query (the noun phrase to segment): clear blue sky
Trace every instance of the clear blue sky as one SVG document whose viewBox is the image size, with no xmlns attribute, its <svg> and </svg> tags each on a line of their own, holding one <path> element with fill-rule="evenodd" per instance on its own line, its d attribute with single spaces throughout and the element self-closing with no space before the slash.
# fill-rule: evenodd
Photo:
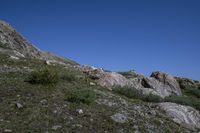
<svg viewBox="0 0 200 133">
<path fill-rule="evenodd" d="M 148 76 L 152 71 L 159 70 L 170 73 L 174 75 L 183 76 L 200 80 L 200 0 L 1 0 L 0 4 L 0 18 L 10 23 L 32 43 L 43 50 L 50 51 L 72 59 L 82 64 L 88 64 L 115 71 L 123 71 L 133 69 Z"/>
</svg>

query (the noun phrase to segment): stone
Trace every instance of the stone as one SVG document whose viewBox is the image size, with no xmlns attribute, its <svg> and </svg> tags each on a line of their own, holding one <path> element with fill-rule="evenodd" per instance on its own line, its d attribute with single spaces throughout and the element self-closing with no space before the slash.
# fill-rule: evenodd
<svg viewBox="0 0 200 133">
<path fill-rule="evenodd" d="M 23 105 L 19 103 L 16 103 L 17 108 L 19 109 L 23 108 Z"/>
<path fill-rule="evenodd" d="M 168 116 L 175 122 L 190 129 L 200 128 L 200 115 L 199 111 L 198 111 L 195 109 L 189 106 L 179 105 L 175 103 L 165 102 L 167 103 L 161 103 L 157 104 L 159 105 L 160 110 L 164 111 L 167 115 Z"/>
<path fill-rule="evenodd" d="M 13 131 L 10 129 L 5 129 L 4 132 L 7 133 L 11 133 Z"/>
<path fill-rule="evenodd" d="M 79 114 L 83 114 L 83 110 L 81 109 L 76 109 L 76 112 Z"/>
<path fill-rule="evenodd" d="M 161 72 L 153 72 L 151 75 L 151 77 L 145 78 L 143 79 L 142 84 L 144 87 L 145 88 L 149 88 L 154 89 L 152 90 L 156 92 L 154 93 L 156 93 L 160 96 L 164 98 L 164 97 L 174 95 L 178 96 L 182 95 L 182 93 L 180 87 L 178 83 L 174 77 L 168 74 Z"/>
<path fill-rule="evenodd" d="M 14 56 L 10 56 L 10 58 L 15 60 L 19 60 L 19 57 Z"/>
<path fill-rule="evenodd" d="M 115 121 L 116 122 L 121 123 L 125 123 L 127 120 L 127 116 L 123 114 L 119 113 L 116 114 L 112 116 L 111 115 L 111 119 Z"/>
<path fill-rule="evenodd" d="M 76 124 L 72 125 L 72 128 L 80 128 L 84 127 L 80 124 Z"/>
<path fill-rule="evenodd" d="M 104 72 L 98 81 L 98 84 L 104 87 L 106 87 L 110 89 L 112 89 L 113 86 L 120 86 L 122 87 L 127 86 L 131 86 L 134 84 L 129 80 L 125 78 L 125 77 L 118 73 L 114 72 Z"/>
<path fill-rule="evenodd" d="M 51 128 L 54 130 L 56 130 L 63 127 L 59 125 L 56 125 Z"/>
<path fill-rule="evenodd" d="M 95 86 L 96 84 L 92 82 L 90 82 L 91 87 L 92 86 Z"/>
<path fill-rule="evenodd" d="M 47 105 L 48 103 L 49 102 L 45 99 L 44 99 L 39 102 L 43 105 Z"/>
</svg>

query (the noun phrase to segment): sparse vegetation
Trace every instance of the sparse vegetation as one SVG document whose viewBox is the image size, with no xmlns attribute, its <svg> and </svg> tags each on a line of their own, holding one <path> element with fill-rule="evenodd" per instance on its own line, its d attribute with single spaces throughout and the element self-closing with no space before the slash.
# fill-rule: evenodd
<svg viewBox="0 0 200 133">
<path fill-rule="evenodd" d="M 0 48 L 7 49 L 8 49 L 10 48 L 6 46 L 8 45 L 2 43 L 1 41 L 0 44 Z"/>
<path fill-rule="evenodd" d="M 29 83 L 34 84 L 41 84 L 45 85 L 54 84 L 58 83 L 59 79 L 59 77 L 58 73 L 55 69 L 51 69 L 46 67 L 47 68 L 43 68 L 38 71 L 33 71 L 30 75 L 28 81 Z"/>
<path fill-rule="evenodd" d="M 137 76 L 137 73 L 136 75 L 135 70 L 129 70 L 131 71 L 123 72 L 117 72 L 127 78 L 133 78 Z"/>
<path fill-rule="evenodd" d="M 162 100 L 162 98 L 156 95 L 152 94 L 147 95 L 143 94 L 141 90 L 137 90 L 136 88 L 132 87 L 122 87 L 118 86 L 114 88 L 113 87 L 113 91 L 117 93 L 125 96 L 129 98 L 138 99 L 143 100 L 141 101 L 152 102 L 161 102 Z"/>
<path fill-rule="evenodd" d="M 172 96 L 170 97 L 166 97 L 164 101 L 167 102 L 171 102 L 183 105 L 185 105 L 193 107 L 199 110 L 200 110 L 200 103 L 199 99 L 193 97 L 181 96 Z"/>
<path fill-rule="evenodd" d="M 71 81 L 75 81 L 76 79 L 75 73 L 73 71 L 67 70 L 65 71 L 62 73 L 61 72 L 61 76 L 60 76 L 62 80 L 65 80 L 71 82 Z"/>
<path fill-rule="evenodd" d="M 71 102 L 80 104 L 81 103 L 89 105 L 90 104 L 94 102 L 96 98 L 95 92 L 91 90 L 87 89 L 76 89 L 78 90 L 73 90 L 70 95 L 67 99 L 67 100 Z"/>
<path fill-rule="evenodd" d="M 122 87 L 124 88 L 117 87 L 116 94 L 107 89 L 98 85 L 98 78 L 95 76 L 90 76 L 82 71 L 77 69 L 74 65 L 78 65 L 76 62 L 53 55 L 50 53 L 44 56 L 51 56 L 50 60 L 55 60 L 62 63 L 61 64 L 47 65 L 44 60 L 36 57 L 39 56 L 32 46 L 17 51 L 25 55 L 16 61 L 9 56 L 17 54 L 12 50 L 3 46 L 9 46 L 5 44 L 0 48 L 6 49 L 0 52 L 0 132 L 13 132 L 18 133 L 25 132 L 29 133 L 52 132 L 58 133 L 67 132 L 99 133 L 106 132 L 112 133 L 123 132 L 164 132 L 169 130 L 169 132 L 183 132 L 187 130 L 170 119 L 166 119 L 166 115 L 164 114 L 156 108 L 153 103 L 146 103 L 149 102 L 158 102 L 162 99 L 158 96 L 152 94 L 146 95 L 134 88 Z M 11 31 L 4 35 L 13 42 L 12 38 L 16 39 L 13 45 L 17 47 L 21 47 L 21 44 L 26 42 L 16 31 Z M 125 123 L 119 123 L 111 118 L 112 116 L 119 113 L 123 114 L 127 120 Z M 122 73 L 128 78 L 138 77 L 133 70 L 128 72 Z M 80 108 L 84 113 L 77 113 Z M 2 32 L 6 32 L 10 29 L 8 27 Z M 64 66 L 62 62 L 72 65 Z M 118 119 L 124 119 L 119 115 Z M 27 40 L 27 47 L 29 45 Z"/>
<path fill-rule="evenodd" d="M 192 87 L 193 86 L 186 86 L 183 90 L 186 95 L 191 95 L 195 97 L 200 98 L 200 89 Z"/>
</svg>

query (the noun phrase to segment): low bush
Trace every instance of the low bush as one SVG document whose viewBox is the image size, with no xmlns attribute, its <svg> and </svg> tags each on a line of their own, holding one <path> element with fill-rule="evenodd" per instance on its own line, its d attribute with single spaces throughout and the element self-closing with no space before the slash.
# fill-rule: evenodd
<svg viewBox="0 0 200 133">
<path fill-rule="evenodd" d="M 145 95 L 143 101 L 152 102 L 162 102 L 163 100 L 164 99 L 160 97 L 160 96 L 152 94 L 148 94 L 150 95 Z"/>
<path fill-rule="evenodd" d="M 188 96 L 193 96 L 199 98 L 200 98 L 200 89 L 196 87 L 187 85 L 188 86 L 184 86 L 182 89 L 183 93 Z"/>
<path fill-rule="evenodd" d="M 96 95 L 94 91 L 86 89 L 82 89 L 80 90 L 73 90 L 70 95 L 67 99 L 69 102 L 77 103 L 80 104 L 81 103 L 89 105 L 90 104 L 94 102 L 96 98 Z"/>
<path fill-rule="evenodd" d="M 193 107 L 199 110 L 200 110 L 200 102 L 198 98 L 189 97 L 183 96 L 170 96 L 172 97 L 167 97 L 163 100 L 166 102 L 171 102 L 183 105 L 185 105 Z"/>
<path fill-rule="evenodd" d="M 76 79 L 76 77 L 73 71 L 66 71 L 61 74 L 61 79 L 64 80 L 71 82 L 71 81 L 75 81 Z"/>
<path fill-rule="evenodd" d="M 32 84 L 41 84 L 46 85 L 51 84 L 55 84 L 59 82 L 59 75 L 57 71 L 53 69 L 47 68 L 42 68 L 42 69 L 37 71 L 33 71 L 30 75 L 28 79 L 28 82 Z"/>
<path fill-rule="evenodd" d="M 188 86 L 184 88 L 184 92 L 187 94 L 194 96 L 198 98 L 200 98 L 200 89 Z"/>
<path fill-rule="evenodd" d="M 144 93 L 140 90 L 135 89 L 137 88 L 131 87 L 124 87 L 116 86 L 118 87 L 114 87 L 113 90 L 115 92 L 121 95 L 123 95 L 129 98 L 138 99 L 143 100 L 141 101 L 152 102 L 161 102 L 162 100 L 163 99 L 159 96 L 152 94 L 147 95 L 143 94 Z"/>
</svg>

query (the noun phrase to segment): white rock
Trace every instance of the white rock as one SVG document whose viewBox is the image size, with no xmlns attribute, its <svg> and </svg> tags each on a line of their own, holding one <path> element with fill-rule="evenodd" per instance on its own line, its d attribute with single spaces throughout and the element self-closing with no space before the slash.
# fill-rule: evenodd
<svg viewBox="0 0 200 133">
<path fill-rule="evenodd" d="M 83 110 L 81 109 L 76 109 L 76 112 L 79 114 L 83 114 Z"/>
<path fill-rule="evenodd" d="M 189 128 L 192 129 L 196 128 L 200 128 L 200 115 L 199 111 L 198 111 L 195 109 L 189 106 L 179 105 L 175 103 L 171 103 L 167 102 L 165 103 L 160 103 L 159 106 L 160 109 L 166 112 L 167 115 L 171 118 L 172 118 L 173 121 Z"/>
<path fill-rule="evenodd" d="M 19 52 L 15 50 L 14 51 L 14 52 L 16 56 L 25 58 L 25 56 Z"/>
<path fill-rule="evenodd" d="M 15 56 L 12 56 L 11 54 L 10 58 L 12 59 L 19 60 L 19 58 Z"/>
<path fill-rule="evenodd" d="M 92 86 L 95 86 L 96 84 L 92 82 L 90 82 L 91 87 Z"/>
<path fill-rule="evenodd" d="M 63 127 L 59 125 L 56 125 L 51 128 L 54 130 L 56 130 Z"/>
<path fill-rule="evenodd" d="M 116 122 L 121 123 L 125 123 L 127 120 L 127 116 L 123 114 L 119 113 L 116 114 L 110 117 Z"/>
<path fill-rule="evenodd" d="M 5 129 L 4 132 L 7 133 L 11 133 L 13 131 L 10 129 Z"/>
<path fill-rule="evenodd" d="M 19 103 L 16 103 L 17 108 L 20 108 L 18 109 L 23 108 L 23 105 Z"/>
</svg>

